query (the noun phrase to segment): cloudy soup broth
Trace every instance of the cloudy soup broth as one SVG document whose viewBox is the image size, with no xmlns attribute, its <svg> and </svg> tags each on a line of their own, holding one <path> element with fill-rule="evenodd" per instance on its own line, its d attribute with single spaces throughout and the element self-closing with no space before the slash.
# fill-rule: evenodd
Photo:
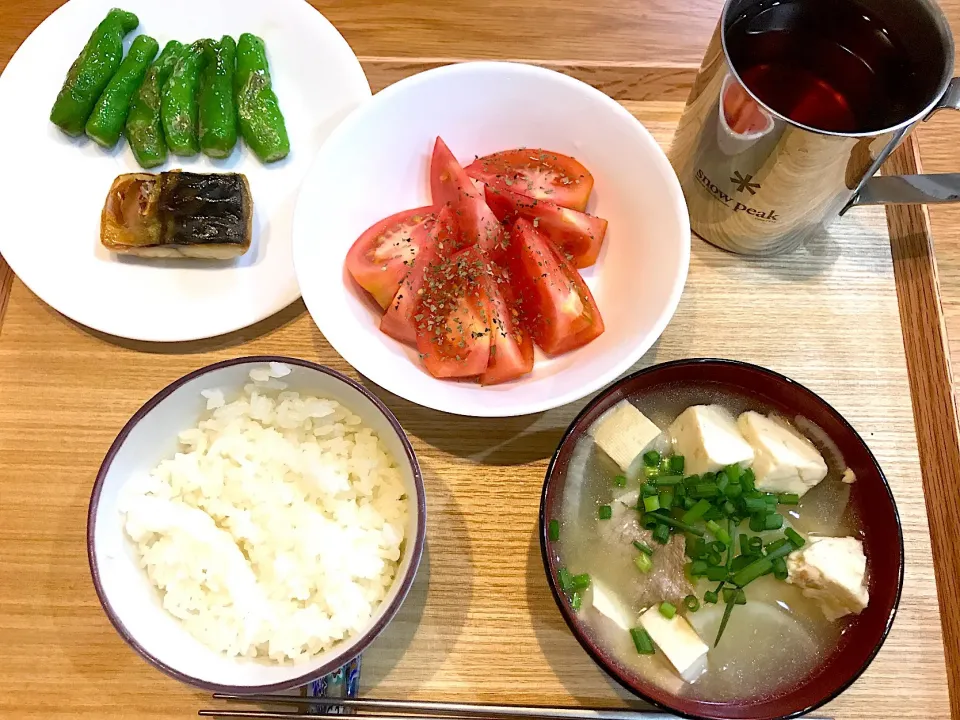
<svg viewBox="0 0 960 720">
<path fill-rule="evenodd" d="M 788 426 L 799 437 L 810 441 L 826 466 L 826 476 L 793 504 L 781 504 L 767 510 L 782 515 L 783 525 L 775 530 L 751 530 L 751 518 L 714 517 L 714 526 L 730 531 L 731 542 L 709 559 L 729 569 L 728 551 L 734 545 L 733 570 L 744 567 L 752 558 L 739 559 L 742 536 L 759 537 L 767 548 L 784 539 L 788 527 L 808 550 L 819 537 L 862 539 L 860 526 L 849 502 L 851 477 L 840 454 L 819 429 L 800 418 L 783 418 L 771 409 L 707 385 L 696 387 L 685 385 L 628 401 L 662 431 L 626 469 L 601 448 L 600 435 L 592 436 L 611 413 L 604 414 L 580 440 L 572 455 L 550 545 L 559 565 L 575 579 L 590 575 L 589 587 L 566 588 L 568 600 L 573 598 L 587 633 L 625 669 L 675 695 L 703 701 L 723 702 L 768 696 L 795 686 L 829 655 L 856 614 L 831 619 L 818 598 L 808 596 L 792 576 L 799 548 L 791 550 L 790 583 L 784 578 L 783 565 L 741 587 L 747 603 L 736 604 L 737 584 L 726 583 L 732 607 L 718 644 L 714 647 L 727 607 L 721 587 L 716 603 L 707 600 L 720 583 L 702 576 L 691 577 L 692 558 L 687 553 L 700 537 L 674 528 L 665 544 L 658 540 L 643 501 L 658 477 L 645 459 L 651 449 L 660 453 L 664 479 L 689 478 L 689 468 L 678 473 L 665 464 L 678 443 L 667 429 L 691 406 L 719 406 L 735 422 L 749 410 Z M 641 616 L 646 612 L 661 616 L 652 619 L 661 624 L 671 610 L 659 608 L 667 601 L 700 638 L 706 654 L 681 674 L 655 638 L 646 655 L 641 653 L 632 629 L 643 627 Z M 686 514 L 682 499 L 673 498 L 670 510 L 662 506 L 656 513 L 679 519 Z M 663 491 L 692 495 L 695 482 L 682 491 L 671 485 L 657 486 L 659 500 Z M 719 539 L 698 520 L 705 545 Z M 708 502 L 722 505 L 724 500 L 714 496 Z M 866 597 L 866 578 L 861 575 L 863 592 Z M 709 487 L 717 478 L 705 476 Z M 752 559 L 764 558 L 765 549 Z"/>
</svg>

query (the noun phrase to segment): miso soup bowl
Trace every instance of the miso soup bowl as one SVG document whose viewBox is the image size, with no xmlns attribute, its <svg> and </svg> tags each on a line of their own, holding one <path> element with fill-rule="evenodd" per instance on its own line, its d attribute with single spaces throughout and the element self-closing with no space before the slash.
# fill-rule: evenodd
<svg viewBox="0 0 960 720">
<path fill-rule="evenodd" d="M 424 545 L 426 521 L 425 492 L 420 468 L 412 447 L 393 413 L 371 392 L 340 373 L 312 362 L 286 357 L 266 356 L 235 358 L 201 368 L 173 382 L 145 403 L 128 421 L 110 447 L 95 480 L 88 514 L 87 545 L 93 584 L 107 616 L 123 640 L 146 661 L 172 677 L 208 691 L 247 694 L 296 688 L 337 669 L 365 650 L 397 613 L 415 578 Z M 216 652 L 192 636 L 161 604 L 161 596 L 139 564 L 133 542 L 125 535 L 118 506 L 119 492 L 133 475 L 148 472 L 178 450 L 178 432 L 196 426 L 207 405 L 200 391 L 214 388 L 222 390 L 228 401 L 240 393 L 252 369 L 265 366 L 272 361 L 290 366 L 291 373 L 282 379 L 291 390 L 336 400 L 360 417 L 364 425 L 373 429 L 396 461 L 407 490 L 409 516 L 398 571 L 387 594 L 362 630 L 326 651 L 301 662 L 285 664 L 235 657 Z"/>
<path fill-rule="evenodd" d="M 902 532 L 899 517 L 889 485 L 871 451 L 850 424 L 819 396 L 792 380 L 761 367 L 733 361 L 709 359 L 689 359 L 657 365 L 628 376 L 611 385 L 588 404 L 568 428 L 548 468 L 542 494 L 539 531 L 544 566 L 555 601 L 571 631 L 592 659 L 623 687 L 648 702 L 679 715 L 700 720 L 769 720 L 801 716 L 836 698 L 864 672 L 879 651 L 893 623 L 901 593 L 904 564 Z M 801 417 L 819 427 L 857 476 L 851 488 L 850 503 L 858 517 L 866 556 L 870 599 L 867 609 L 850 620 L 835 649 L 811 672 L 791 686 L 780 687 L 772 694 L 722 702 L 705 702 L 669 692 L 625 666 L 595 639 L 559 588 L 556 578 L 561 563 L 547 535 L 549 519 L 559 517 L 575 447 L 590 427 L 603 413 L 622 400 L 651 398 L 664 391 L 685 392 L 702 388 L 705 392 L 720 391 L 752 405 L 775 411 L 787 418 Z"/>
</svg>

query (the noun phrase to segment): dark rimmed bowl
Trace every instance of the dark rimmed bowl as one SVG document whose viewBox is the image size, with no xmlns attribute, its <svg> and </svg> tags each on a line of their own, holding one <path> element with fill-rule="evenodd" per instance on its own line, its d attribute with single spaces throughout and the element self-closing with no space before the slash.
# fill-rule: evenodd
<svg viewBox="0 0 960 720">
<path fill-rule="evenodd" d="M 415 578 L 425 542 L 426 513 L 425 492 L 420 468 L 412 447 L 395 416 L 376 396 L 354 381 L 329 368 L 296 358 L 264 356 L 238 358 L 203 367 L 177 380 L 156 394 L 126 423 L 107 453 L 93 487 L 88 515 L 87 550 L 94 586 L 105 612 L 119 634 L 143 658 L 172 677 L 204 689 L 241 694 L 293 689 L 339 668 L 367 648 L 397 613 Z M 293 389 L 340 401 L 376 432 L 399 465 L 408 491 L 409 519 L 400 567 L 390 590 L 363 632 L 306 662 L 282 665 L 227 657 L 196 641 L 161 605 L 158 594 L 136 562 L 134 547 L 123 531 L 117 504 L 119 490 L 133 474 L 147 472 L 177 451 L 177 433 L 195 426 L 206 406 L 200 390 L 216 388 L 239 393 L 251 369 L 271 362 L 287 364 L 293 372 L 282 379 Z"/>
<path fill-rule="evenodd" d="M 539 532 L 543 562 L 553 596 L 568 626 L 588 654 L 623 687 L 656 706 L 689 718 L 708 720 L 770 720 L 800 716 L 837 697 L 863 673 L 880 649 L 892 625 L 901 594 L 904 564 L 902 531 L 896 506 L 883 472 L 861 437 L 837 411 L 808 389 L 777 373 L 747 363 L 709 359 L 690 359 L 653 366 L 626 377 L 604 390 L 582 410 L 565 434 L 549 466 L 541 499 Z M 600 415 L 623 399 L 641 399 L 663 391 L 684 392 L 700 389 L 707 395 L 719 391 L 791 418 L 801 416 L 818 426 L 839 449 L 847 466 L 854 471 L 858 480 L 852 485 L 850 500 L 860 522 L 868 565 L 870 602 L 864 612 L 849 622 L 835 651 L 811 673 L 791 687 L 780 688 L 776 693 L 732 702 L 706 702 L 675 695 L 639 676 L 597 643 L 563 595 L 556 580 L 560 564 L 547 536 L 547 519 L 558 517 L 568 469 L 577 442 Z"/>
</svg>

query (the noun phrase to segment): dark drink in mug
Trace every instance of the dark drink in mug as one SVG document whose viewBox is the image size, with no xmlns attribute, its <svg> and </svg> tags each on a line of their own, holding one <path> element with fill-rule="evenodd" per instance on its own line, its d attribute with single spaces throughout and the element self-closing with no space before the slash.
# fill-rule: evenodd
<svg viewBox="0 0 960 720">
<path fill-rule="evenodd" d="M 855 203 L 903 201 L 895 185 L 871 180 L 882 162 L 916 124 L 938 107 L 955 107 L 960 85 L 951 84 L 954 46 L 947 22 L 932 0 L 729 0 L 704 59 L 671 149 L 671 159 L 685 191 L 694 231 L 720 247 L 748 254 L 772 254 L 792 249 Z M 957 195 L 949 189 L 924 201 L 943 201 Z M 908 199 L 917 200 L 916 186 Z"/>
</svg>

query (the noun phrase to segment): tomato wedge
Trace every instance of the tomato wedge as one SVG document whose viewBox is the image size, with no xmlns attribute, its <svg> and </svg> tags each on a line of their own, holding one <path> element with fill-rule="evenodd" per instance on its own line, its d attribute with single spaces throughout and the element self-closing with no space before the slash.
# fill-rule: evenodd
<svg viewBox="0 0 960 720">
<path fill-rule="evenodd" d="M 465 168 L 467 175 L 494 188 L 515 192 L 533 198 L 552 201 L 563 207 L 584 212 L 595 181 L 588 169 L 572 157 L 540 149 L 518 149 L 498 152 L 479 158 Z"/>
<path fill-rule="evenodd" d="M 584 268 L 594 264 L 598 257 L 607 228 L 607 221 L 603 219 L 560 206 L 553 202 L 534 199 L 516 193 L 487 186 L 485 191 L 487 203 L 498 218 L 510 222 L 515 216 L 527 219 L 569 257 L 577 268 Z"/>
<path fill-rule="evenodd" d="M 444 206 L 437 215 L 436 221 L 429 234 L 428 240 L 419 249 L 413 262 L 412 268 L 401 284 L 380 322 L 381 331 L 399 341 L 416 347 L 416 329 L 417 299 L 421 294 L 426 270 L 437 263 L 440 251 L 446 249 L 448 254 L 458 240 L 458 230 L 455 216 L 450 206 Z"/>
<path fill-rule="evenodd" d="M 386 308 L 397 293 L 401 283 L 410 271 L 414 258 L 427 239 L 436 217 L 433 207 L 422 207 L 397 213 L 382 220 L 367 229 L 354 243 L 347 255 L 346 267 L 358 284 L 373 296 L 381 307 Z"/>
<path fill-rule="evenodd" d="M 475 243 L 485 252 L 493 254 L 499 252 L 501 241 L 501 227 L 497 218 L 488 206 L 482 191 L 477 188 L 453 155 L 442 139 L 437 137 L 431 162 L 431 190 L 433 202 L 438 206 L 449 204 L 456 212 L 461 234 L 461 249 Z"/>
<path fill-rule="evenodd" d="M 489 362 L 486 370 L 480 377 L 480 384 L 485 385 L 498 384 L 516 379 L 532 371 L 534 366 L 534 351 L 532 339 L 521 323 L 517 304 L 505 273 L 494 268 L 487 278 L 487 294 L 490 300 L 492 319 L 492 343 Z"/>
<path fill-rule="evenodd" d="M 591 292 L 578 273 L 546 238 L 536 230 L 531 222 L 523 218 L 517 218 L 511 226 L 506 260 L 514 290 L 517 294 L 522 322 L 538 345 L 549 355 L 558 355 L 583 346 L 604 332 L 604 324 Z"/>
<path fill-rule="evenodd" d="M 439 378 L 480 376 L 486 369 L 489 361 L 491 344 L 491 308 L 487 294 L 485 277 L 488 270 L 488 262 L 480 249 L 474 246 L 450 256 L 445 253 L 446 247 L 438 252 L 438 260 L 426 268 L 415 316 L 417 349 L 428 372 Z"/>
</svg>

